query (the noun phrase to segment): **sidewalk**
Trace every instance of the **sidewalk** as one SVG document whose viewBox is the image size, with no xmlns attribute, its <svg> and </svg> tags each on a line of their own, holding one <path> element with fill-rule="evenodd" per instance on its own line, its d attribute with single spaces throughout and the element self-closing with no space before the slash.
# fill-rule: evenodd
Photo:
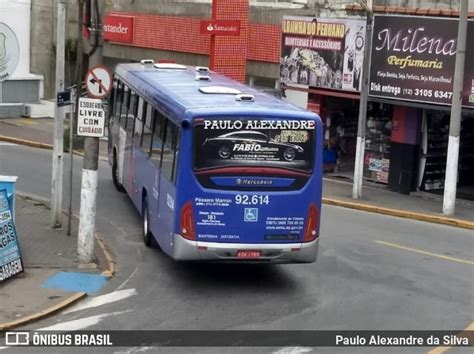
<svg viewBox="0 0 474 354">
<path fill-rule="evenodd" d="M 474 202 L 458 200 L 456 204 L 456 213 L 452 217 L 448 218 L 442 214 L 442 197 L 423 192 L 412 193 L 408 195 L 392 192 L 381 187 L 363 186 L 362 198 L 358 200 L 352 199 L 352 182 L 348 182 L 325 178 L 323 184 L 323 195 L 326 203 L 340 206 L 351 207 L 350 203 L 360 205 L 353 208 L 367 211 L 380 212 L 380 209 L 395 209 L 406 214 L 404 217 L 422 220 L 432 222 L 442 219 L 446 219 L 448 225 L 455 225 L 455 223 L 449 223 L 449 219 L 458 219 L 472 224 L 472 228 L 474 228 Z M 426 218 L 411 217 L 415 213 L 423 214 Z M 394 215 L 394 213 L 386 212 L 381 212 L 385 214 Z"/>
<path fill-rule="evenodd" d="M 54 132 L 54 119 L 50 118 L 4 118 L 0 120 L 0 140 L 1 140 L 42 148 L 52 149 Z M 107 141 L 101 139 L 99 147 L 99 155 L 101 159 L 107 159 Z M 65 123 L 65 128 L 69 127 L 67 120 Z"/>
<path fill-rule="evenodd" d="M 44 204 L 16 195 L 16 227 L 24 268 L 24 272 L 4 281 L 0 285 L 0 298 L 3 305 L 0 309 L 0 331 L 20 326 L 37 319 L 45 317 L 79 300 L 88 294 L 97 291 L 104 285 L 108 278 L 101 275 L 102 270 L 107 268 L 107 260 L 96 241 L 96 266 L 85 269 L 78 269 L 76 250 L 77 246 L 77 233 L 78 223 L 75 217 L 72 221 L 72 235 L 67 237 L 65 228 L 61 230 L 54 230 L 49 227 L 50 211 Z M 65 224 L 67 219 L 63 217 Z"/>
<path fill-rule="evenodd" d="M 456 206 L 456 214 L 450 218 L 441 214 L 442 206 L 442 197 L 422 192 L 412 193 L 408 196 L 386 190 L 382 188 L 367 186 L 363 186 L 363 198 L 356 200 L 352 199 L 352 182 L 329 178 L 325 178 L 323 185 L 324 203 L 368 211 L 438 223 L 474 229 L 474 202 L 463 201 L 459 200 Z M 18 143 L 34 146 L 34 143 L 47 144 L 52 145 L 54 121 L 48 118 L 42 119 L 12 118 L 10 119 L 0 119 L 0 140 L 12 141 L 19 139 Z M 100 156 L 105 159 L 107 155 L 107 141 L 100 141 Z"/>
</svg>

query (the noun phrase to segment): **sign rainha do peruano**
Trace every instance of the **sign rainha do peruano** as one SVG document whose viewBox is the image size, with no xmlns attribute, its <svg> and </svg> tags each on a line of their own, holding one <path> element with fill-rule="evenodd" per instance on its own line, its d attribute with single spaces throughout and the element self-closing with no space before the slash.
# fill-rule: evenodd
<svg viewBox="0 0 474 354">
<path fill-rule="evenodd" d="M 0 283 L 10 278 L 24 270 L 15 226 L 12 214 L 13 214 L 6 190 L 2 189 L 0 192 Z"/>
<path fill-rule="evenodd" d="M 375 17 L 371 62 L 369 94 L 372 96 L 440 104 L 451 104 L 456 52 L 457 48 L 457 31 L 458 23 L 457 19 L 380 15 Z M 465 69 L 463 92 L 463 106 L 474 106 L 474 46 L 473 39 L 468 36 L 466 48 Z M 474 22 L 468 22 L 468 33 L 474 33 Z"/>
<path fill-rule="evenodd" d="M 285 16 L 282 23 L 282 43 L 280 73 L 281 82 L 288 84 L 297 84 L 306 86 L 351 91 L 360 91 L 361 84 L 366 31 L 366 21 L 357 19 L 343 19 Z"/>
<path fill-rule="evenodd" d="M 107 41 L 115 42 L 120 43 L 133 43 L 133 33 L 134 17 L 129 16 L 115 15 L 107 15 L 104 17 L 103 30 L 103 39 Z"/>
</svg>

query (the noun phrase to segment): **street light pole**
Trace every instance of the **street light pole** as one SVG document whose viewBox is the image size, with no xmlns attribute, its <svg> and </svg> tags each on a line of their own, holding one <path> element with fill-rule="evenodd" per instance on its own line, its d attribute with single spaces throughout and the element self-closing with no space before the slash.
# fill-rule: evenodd
<svg viewBox="0 0 474 354">
<path fill-rule="evenodd" d="M 364 164 L 365 145 L 366 127 L 367 109 L 369 86 L 370 59 L 372 47 L 373 17 L 372 5 L 372 0 L 368 0 L 366 7 L 367 14 L 366 33 L 366 43 L 364 51 L 363 67 L 359 109 L 358 127 L 357 136 L 356 151 L 354 173 L 354 177 L 352 197 L 355 199 L 359 199 L 362 195 L 363 168 Z"/>
<path fill-rule="evenodd" d="M 56 52 L 56 99 L 55 118 L 54 135 L 53 150 L 52 171 L 51 194 L 51 222 L 50 224 L 52 228 L 62 228 L 62 223 L 61 219 L 62 211 L 63 177 L 63 147 L 64 143 L 63 139 L 64 129 L 64 108 L 58 107 L 57 100 L 58 93 L 64 91 L 64 78 L 65 56 L 65 31 L 66 9 L 66 0 L 57 0 L 57 29 Z"/>
<path fill-rule="evenodd" d="M 452 215 L 455 211 L 455 205 L 457 188 L 458 166 L 460 138 L 460 130 L 462 110 L 463 86 L 467 29 L 468 0 L 460 0 L 460 10 L 458 27 L 457 48 L 452 96 L 448 149 L 447 156 L 446 171 L 443 204 L 443 213 L 447 215 Z"/>
</svg>

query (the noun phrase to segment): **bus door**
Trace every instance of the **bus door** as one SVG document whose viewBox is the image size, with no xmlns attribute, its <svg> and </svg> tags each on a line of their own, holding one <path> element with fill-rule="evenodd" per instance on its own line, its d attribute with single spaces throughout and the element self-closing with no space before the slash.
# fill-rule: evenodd
<svg viewBox="0 0 474 354">
<path fill-rule="evenodd" d="M 133 136 L 134 122 L 137 111 L 138 103 L 138 96 L 132 91 L 130 91 L 128 108 L 126 117 L 121 125 L 120 138 L 119 145 L 120 143 L 120 150 L 123 149 L 122 160 L 123 167 L 122 176 L 122 184 L 130 196 L 134 197 L 133 182 L 134 175 L 133 150 Z"/>
<path fill-rule="evenodd" d="M 176 179 L 179 132 L 178 128 L 166 118 L 164 126 L 164 131 L 162 135 L 164 140 L 162 152 L 160 175 L 159 208 L 159 223 L 161 231 L 167 241 L 171 243 L 174 233 L 175 208 L 176 194 L 176 187 L 175 183 Z"/>
</svg>

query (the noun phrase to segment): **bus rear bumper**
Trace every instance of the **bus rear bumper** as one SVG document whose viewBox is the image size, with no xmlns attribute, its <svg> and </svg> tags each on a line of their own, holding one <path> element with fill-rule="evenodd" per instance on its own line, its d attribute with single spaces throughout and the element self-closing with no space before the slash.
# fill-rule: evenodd
<svg viewBox="0 0 474 354">
<path fill-rule="evenodd" d="M 319 238 L 313 241 L 304 243 L 276 244 L 254 244 L 224 243 L 193 241 L 184 238 L 175 233 L 174 242 L 173 259 L 183 261 L 221 261 L 248 262 L 279 263 L 307 263 L 316 262 L 318 251 Z M 261 256 L 257 258 L 237 258 L 237 252 L 241 250 L 253 250 L 261 252 Z"/>
</svg>

